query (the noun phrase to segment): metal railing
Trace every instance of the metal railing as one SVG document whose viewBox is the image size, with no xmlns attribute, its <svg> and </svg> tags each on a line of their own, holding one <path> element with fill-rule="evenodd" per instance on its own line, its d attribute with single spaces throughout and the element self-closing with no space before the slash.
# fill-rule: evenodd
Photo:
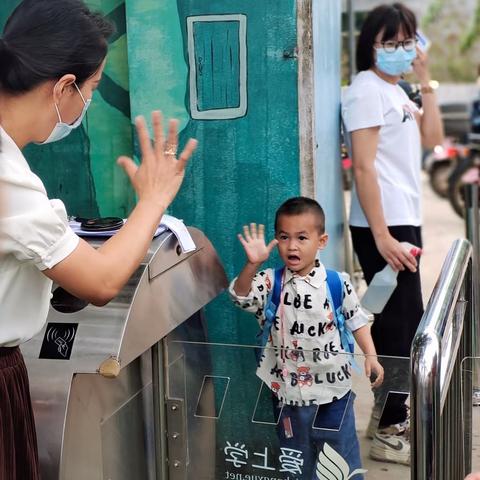
<svg viewBox="0 0 480 480">
<path fill-rule="evenodd" d="M 465 192 L 465 203 L 466 237 L 471 242 L 473 250 L 472 253 L 472 274 L 474 279 L 473 304 L 474 317 L 473 324 L 474 333 L 472 340 L 472 349 L 474 357 L 480 357 L 480 290 L 479 286 L 480 280 L 480 222 L 479 199 L 479 188 L 477 184 L 466 185 Z M 474 370 L 473 387 L 473 401 L 475 405 L 480 406 L 480 372 L 479 363 L 477 360 L 472 366 Z"/>
<path fill-rule="evenodd" d="M 469 185 L 465 188 L 466 230 L 467 240 L 457 240 L 450 249 L 412 345 L 411 366 L 412 395 L 411 476 L 412 480 L 462 480 L 471 471 L 472 455 L 472 392 L 474 403 L 480 398 L 480 370 L 476 361 L 480 355 L 480 231 L 479 190 L 478 185 Z"/>
<path fill-rule="evenodd" d="M 411 479 L 416 480 L 463 480 L 471 465 L 471 415 L 462 418 L 462 412 L 471 412 L 472 400 L 472 386 L 471 377 L 467 376 L 467 381 L 463 381 L 462 360 L 474 354 L 474 293 L 472 247 L 468 239 L 456 240 L 449 251 L 412 345 L 411 360 L 411 417 L 412 421 L 411 444 Z"/>
</svg>

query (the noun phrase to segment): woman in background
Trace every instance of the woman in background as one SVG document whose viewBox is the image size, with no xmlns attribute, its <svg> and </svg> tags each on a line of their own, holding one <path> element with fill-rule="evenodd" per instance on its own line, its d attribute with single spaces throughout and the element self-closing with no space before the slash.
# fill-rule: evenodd
<svg viewBox="0 0 480 480">
<path fill-rule="evenodd" d="M 421 225 L 421 145 L 432 148 L 443 142 L 443 126 L 434 91 L 431 86 L 427 55 L 418 48 L 416 39 L 417 25 L 413 12 L 399 2 L 392 5 L 381 5 L 371 11 L 363 24 L 357 45 L 357 66 L 359 73 L 348 88 L 342 106 L 343 121 L 350 138 L 355 183 L 352 198 L 350 225 L 353 243 L 367 283 L 388 263 L 394 270 L 399 271 L 397 287 L 382 312 L 376 315 L 372 328 L 372 335 L 379 358 L 383 356 L 408 358 L 413 338 L 423 313 L 423 304 L 417 260 L 399 243 L 404 241 L 422 248 Z M 409 392 L 408 362 L 384 358 L 385 382 L 375 393 L 375 404 L 367 435 L 375 437 L 369 455 L 376 460 L 410 464 L 410 446 L 408 438 L 408 410 L 406 404 L 407 394 L 386 395 L 391 391 Z M 413 70 L 421 86 L 424 107 L 420 111 L 398 84 L 403 74 Z"/>
</svg>

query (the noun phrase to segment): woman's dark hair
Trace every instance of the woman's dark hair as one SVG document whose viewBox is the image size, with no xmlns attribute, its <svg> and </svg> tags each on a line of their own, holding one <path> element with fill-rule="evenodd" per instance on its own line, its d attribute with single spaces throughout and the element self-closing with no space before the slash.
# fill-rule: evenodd
<svg viewBox="0 0 480 480">
<path fill-rule="evenodd" d="M 284 202 L 278 209 L 275 216 L 275 232 L 278 232 L 278 224 L 280 217 L 285 215 L 288 216 L 298 215 L 306 213 L 312 213 L 317 218 L 317 228 L 320 234 L 325 233 L 325 215 L 323 210 L 319 203 L 315 200 L 307 197 L 293 197 Z"/>
<path fill-rule="evenodd" d="M 74 74 L 79 86 L 96 72 L 106 56 L 109 36 L 113 33 L 113 25 L 99 13 L 94 13 L 80 0 L 23 0 L 7 20 L 0 42 L 0 90 L 13 94 L 20 94 L 31 90 L 45 81 L 56 80 L 69 73 Z"/>
<path fill-rule="evenodd" d="M 414 13 L 404 5 L 400 3 L 395 3 L 392 5 L 381 5 L 372 10 L 368 15 L 363 24 L 359 37 L 357 45 L 356 58 L 357 70 L 362 71 L 367 70 L 374 66 L 374 45 L 376 36 L 383 30 L 382 41 L 393 39 L 402 28 L 407 38 L 415 38 L 417 29 L 417 23 Z"/>
</svg>

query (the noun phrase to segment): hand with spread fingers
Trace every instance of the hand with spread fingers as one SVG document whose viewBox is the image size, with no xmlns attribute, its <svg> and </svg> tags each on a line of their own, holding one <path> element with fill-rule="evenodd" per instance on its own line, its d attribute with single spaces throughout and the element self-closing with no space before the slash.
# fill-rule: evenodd
<svg viewBox="0 0 480 480">
<path fill-rule="evenodd" d="M 124 168 L 138 196 L 139 201 L 151 201 L 164 211 L 175 197 L 180 187 L 184 177 L 186 165 L 197 145 L 197 140 L 190 139 L 177 160 L 178 134 L 178 120 L 170 120 L 167 141 L 164 140 L 162 117 L 159 111 L 153 111 L 152 116 L 152 121 L 154 136 L 153 146 L 150 138 L 144 117 L 137 117 L 135 122 L 138 135 L 142 158 L 141 164 L 138 166 L 131 158 L 122 156 L 118 160 L 118 164 Z"/>
<path fill-rule="evenodd" d="M 277 245 L 278 241 L 275 239 L 271 241 L 268 245 L 266 245 L 264 233 L 264 224 L 259 224 L 257 229 L 257 223 L 252 223 L 243 227 L 244 234 L 238 234 L 238 237 L 246 253 L 249 263 L 253 265 L 259 265 L 267 260 L 273 248 Z"/>
</svg>

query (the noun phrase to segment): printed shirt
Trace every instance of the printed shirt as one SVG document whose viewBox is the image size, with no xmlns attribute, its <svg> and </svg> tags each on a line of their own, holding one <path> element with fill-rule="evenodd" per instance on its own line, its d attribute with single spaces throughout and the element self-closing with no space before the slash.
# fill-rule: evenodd
<svg viewBox="0 0 480 480">
<path fill-rule="evenodd" d="M 257 375 L 278 397 L 280 401 L 292 405 L 326 404 L 342 397 L 351 390 L 350 355 L 343 350 L 339 333 L 334 322 L 333 307 L 328 300 L 325 268 L 319 261 L 308 275 L 301 277 L 285 267 L 280 302 L 270 336 L 257 369 Z M 230 283 L 229 292 L 235 304 L 244 310 L 255 314 L 261 327 L 265 323 L 264 310 L 268 294 L 273 287 L 274 269 L 268 269 L 255 274 L 249 294 L 244 297 L 237 295 L 233 288 L 236 278 Z M 347 327 L 353 332 L 368 323 L 368 317 L 361 307 L 357 296 L 346 273 L 342 273 L 344 296 L 342 310 L 346 320 Z"/>
</svg>

